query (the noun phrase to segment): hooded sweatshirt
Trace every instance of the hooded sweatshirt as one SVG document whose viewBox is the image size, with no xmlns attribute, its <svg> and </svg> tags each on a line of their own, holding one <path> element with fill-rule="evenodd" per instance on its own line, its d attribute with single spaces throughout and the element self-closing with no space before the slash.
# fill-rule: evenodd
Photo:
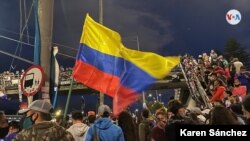
<svg viewBox="0 0 250 141">
<path fill-rule="evenodd" d="M 94 128 L 96 128 L 96 131 L 98 136 L 100 140 L 101 141 L 124 141 L 124 136 L 121 128 L 118 126 L 112 123 L 112 121 L 108 118 L 101 118 L 97 120 L 96 119 L 95 124 L 91 125 L 88 131 L 86 136 L 86 140 L 84 141 L 92 141 L 92 140 L 94 133 Z"/>
<path fill-rule="evenodd" d="M 48 122 L 43 122 L 41 123 L 35 124 L 29 128 L 28 129 L 24 129 L 16 135 L 16 137 L 11 141 L 74 141 L 74 139 L 72 135 L 62 127 L 55 124 L 56 123 Z"/>
<path fill-rule="evenodd" d="M 89 127 L 85 124 L 83 123 L 75 123 L 77 124 L 73 124 L 69 129 L 66 130 L 68 131 L 72 134 L 75 140 L 76 141 L 83 141 L 83 137 L 86 133 Z"/>
</svg>

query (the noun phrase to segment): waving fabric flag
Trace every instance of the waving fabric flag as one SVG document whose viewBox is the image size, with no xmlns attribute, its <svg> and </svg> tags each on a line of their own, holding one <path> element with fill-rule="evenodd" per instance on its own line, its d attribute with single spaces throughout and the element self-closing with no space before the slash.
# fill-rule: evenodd
<svg viewBox="0 0 250 141">
<path fill-rule="evenodd" d="M 132 103 L 140 96 L 142 91 L 146 89 L 152 84 L 158 80 L 163 78 L 179 63 L 180 59 L 179 57 L 163 57 L 154 53 L 137 51 L 138 50 L 132 50 L 127 48 L 122 44 L 120 35 L 116 32 L 94 21 L 91 17 L 87 15 L 84 23 L 82 36 L 80 41 L 80 45 L 76 59 L 76 62 L 73 71 L 73 77 L 78 81 L 91 88 L 99 91 L 109 96 L 113 97 L 113 110 L 114 114 L 118 114 L 120 112 L 125 108 Z"/>
</svg>

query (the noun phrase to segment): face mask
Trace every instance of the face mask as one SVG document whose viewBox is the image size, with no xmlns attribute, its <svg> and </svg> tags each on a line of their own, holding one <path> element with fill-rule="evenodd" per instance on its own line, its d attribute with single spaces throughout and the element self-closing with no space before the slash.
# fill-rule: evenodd
<svg viewBox="0 0 250 141">
<path fill-rule="evenodd" d="M 179 113 L 179 116 L 183 118 L 187 116 L 186 115 L 185 113 Z"/>
<path fill-rule="evenodd" d="M 5 128 L 0 128 L 0 139 L 5 137 L 8 133 L 8 127 L 3 127 Z"/>
<path fill-rule="evenodd" d="M 30 115 L 32 116 L 27 117 L 24 118 L 23 124 L 23 128 L 26 129 L 30 127 L 34 124 L 34 121 L 32 121 L 32 117 L 34 115 Z"/>
<path fill-rule="evenodd" d="M 241 84 L 237 84 L 236 86 L 235 84 L 235 87 L 239 87 L 240 85 Z"/>
</svg>

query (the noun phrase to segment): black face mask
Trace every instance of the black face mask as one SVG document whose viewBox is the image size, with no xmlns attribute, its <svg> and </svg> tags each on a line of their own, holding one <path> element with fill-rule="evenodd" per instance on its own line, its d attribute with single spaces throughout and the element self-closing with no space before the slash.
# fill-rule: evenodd
<svg viewBox="0 0 250 141">
<path fill-rule="evenodd" d="M 237 84 L 236 86 L 235 84 L 235 87 L 239 87 L 240 85 L 241 84 Z"/>
<path fill-rule="evenodd" d="M 8 133 L 8 131 L 9 127 L 3 127 L 5 128 L 0 128 L 0 139 L 3 139 Z"/>
</svg>

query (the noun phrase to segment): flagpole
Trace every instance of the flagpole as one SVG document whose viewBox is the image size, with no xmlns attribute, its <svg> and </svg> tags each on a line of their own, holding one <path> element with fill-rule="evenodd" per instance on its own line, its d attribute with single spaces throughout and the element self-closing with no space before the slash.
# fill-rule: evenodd
<svg viewBox="0 0 250 141">
<path fill-rule="evenodd" d="M 146 108 L 147 106 L 146 105 L 145 92 L 142 92 L 143 100 L 143 107 Z M 140 49 L 139 38 L 137 34 L 136 38 L 137 46 L 137 50 L 140 51 Z"/>
<path fill-rule="evenodd" d="M 103 1 L 101 0 L 99 0 L 99 23 L 102 24 L 103 24 Z M 104 104 L 104 95 L 101 91 L 99 96 L 99 98 L 100 96 L 99 101 L 100 99 L 99 104 L 102 105 Z"/>
<path fill-rule="evenodd" d="M 71 77 L 70 86 L 67 99 L 65 109 L 63 118 L 65 122 L 66 118 L 66 117 L 68 110 L 69 103 L 71 96 L 71 95 L 73 84 L 73 79 L 74 81 L 73 77 Z"/>
</svg>

